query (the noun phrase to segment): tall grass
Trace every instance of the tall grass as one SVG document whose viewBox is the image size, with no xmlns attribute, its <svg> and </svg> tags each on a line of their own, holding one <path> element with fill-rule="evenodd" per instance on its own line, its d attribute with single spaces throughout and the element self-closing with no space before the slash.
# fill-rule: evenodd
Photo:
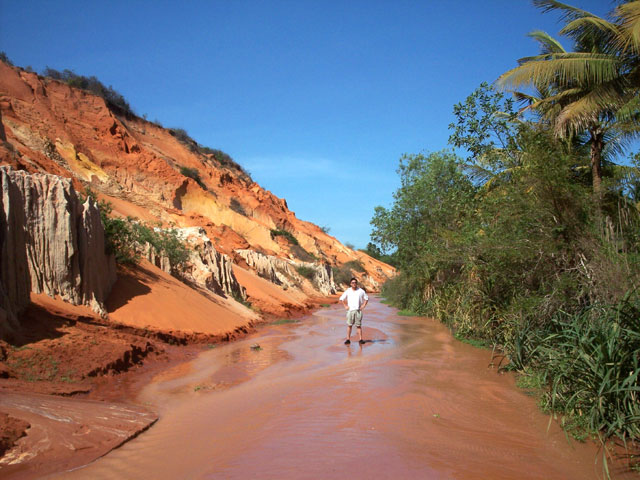
<svg viewBox="0 0 640 480">
<path fill-rule="evenodd" d="M 574 315 L 559 313 L 549 326 L 551 333 L 543 338 L 537 348 L 531 365 L 546 376 L 549 387 L 544 399 L 550 410 L 561 413 L 591 431 L 597 432 L 604 441 L 615 436 L 624 440 L 640 438 L 640 384 L 639 380 L 640 344 L 640 298 L 629 296 L 615 305 L 594 306 Z"/>
</svg>

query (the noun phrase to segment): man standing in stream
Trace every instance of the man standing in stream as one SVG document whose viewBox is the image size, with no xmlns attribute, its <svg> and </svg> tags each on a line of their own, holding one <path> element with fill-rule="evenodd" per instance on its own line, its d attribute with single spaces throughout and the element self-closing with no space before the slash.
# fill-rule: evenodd
<svg viewBox="0 0 640 480">
<path fill-rule="evenodd" d="M 350 286 L 341 296 L 339 300 L 344 306 L 347 311 L 347 339 L 343 342 L 347 345 L 351 343 L 350 339 L 352 328 L 355 322 L 359 337 L 359 344 L 364 344 L 365 342 L 362 336 L 362 312 L 366 306 L 369 299 L 366 293 L 363 289 L 358 287 L 358 283 L 356 278 L 351 278 L 350 282 Z"/>
</svg>

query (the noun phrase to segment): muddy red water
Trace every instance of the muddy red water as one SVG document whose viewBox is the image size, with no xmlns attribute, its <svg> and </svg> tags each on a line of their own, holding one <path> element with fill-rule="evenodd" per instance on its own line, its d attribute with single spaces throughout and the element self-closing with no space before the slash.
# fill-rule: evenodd
<svg viewBox="0 0 640 480">
<path fill-rule="evenodd" d="M 535 406 L 535 401 L 514 386 L 513 378 L 488 367 L 490 353 L 458 342 L 438 322 L 424 318 L 396 316 L 395 311 L 373 299 L 366 311 L 364 325 L 366 344 L 343 345 L 344 312 L 336 306 L 319 311 L 296 324 L 269 326 L 249 338 L 209 350 L 191 362 L 160 375 L 139 394 L 138 402 L 160 413 L 160 419 L 150 430 L 90 465 L 52 478 L 131 479 L 473 479 L 601 479 L 601 460 L 594 446 L 573 442 Z"/>
</svg>

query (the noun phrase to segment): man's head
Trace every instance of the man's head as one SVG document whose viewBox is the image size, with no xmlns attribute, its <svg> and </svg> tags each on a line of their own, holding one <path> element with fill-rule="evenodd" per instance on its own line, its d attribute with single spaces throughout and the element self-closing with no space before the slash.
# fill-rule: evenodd
<svg viewBox="0 0 640 480">
<path fill-rule="evenodd" d="M 356 278 L 354 277 L 352 277 L 350 281 L 350 285 L 354 290 L 357 289 L 357 283 L 358 283 Z"/>
</svg>

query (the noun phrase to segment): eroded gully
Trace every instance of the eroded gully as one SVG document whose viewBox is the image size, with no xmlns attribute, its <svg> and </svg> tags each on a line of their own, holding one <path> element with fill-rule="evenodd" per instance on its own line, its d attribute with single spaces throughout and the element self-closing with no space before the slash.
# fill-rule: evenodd
<svg viewBox="0 0 640 480">
<path fill-rule="evenodd" d="M 431 319 L 397 316 L 395 310 L 373 299 L 365 313 L 364 328 L 367 344 L 344 346 L 344 312 L 338 305 L 322 309 L 295 324 L 269 325 L 247 339 L 209 349 L 194 360 L 159 375 L 140 394 L 136 401 L 158 411 L 161 418 L 149 431 L 86 467 L 54 476 L 58 478 L 125 479 L 346 479 L 601 479 L 601 459 L 594 446 L 568 441 L 564 433 L 536 408 L 535 401 L 516 388 L 512 376 L 500 374 L 490 367 L 491 353 L 456 341 L 445 327 Z"/>
</svg>

